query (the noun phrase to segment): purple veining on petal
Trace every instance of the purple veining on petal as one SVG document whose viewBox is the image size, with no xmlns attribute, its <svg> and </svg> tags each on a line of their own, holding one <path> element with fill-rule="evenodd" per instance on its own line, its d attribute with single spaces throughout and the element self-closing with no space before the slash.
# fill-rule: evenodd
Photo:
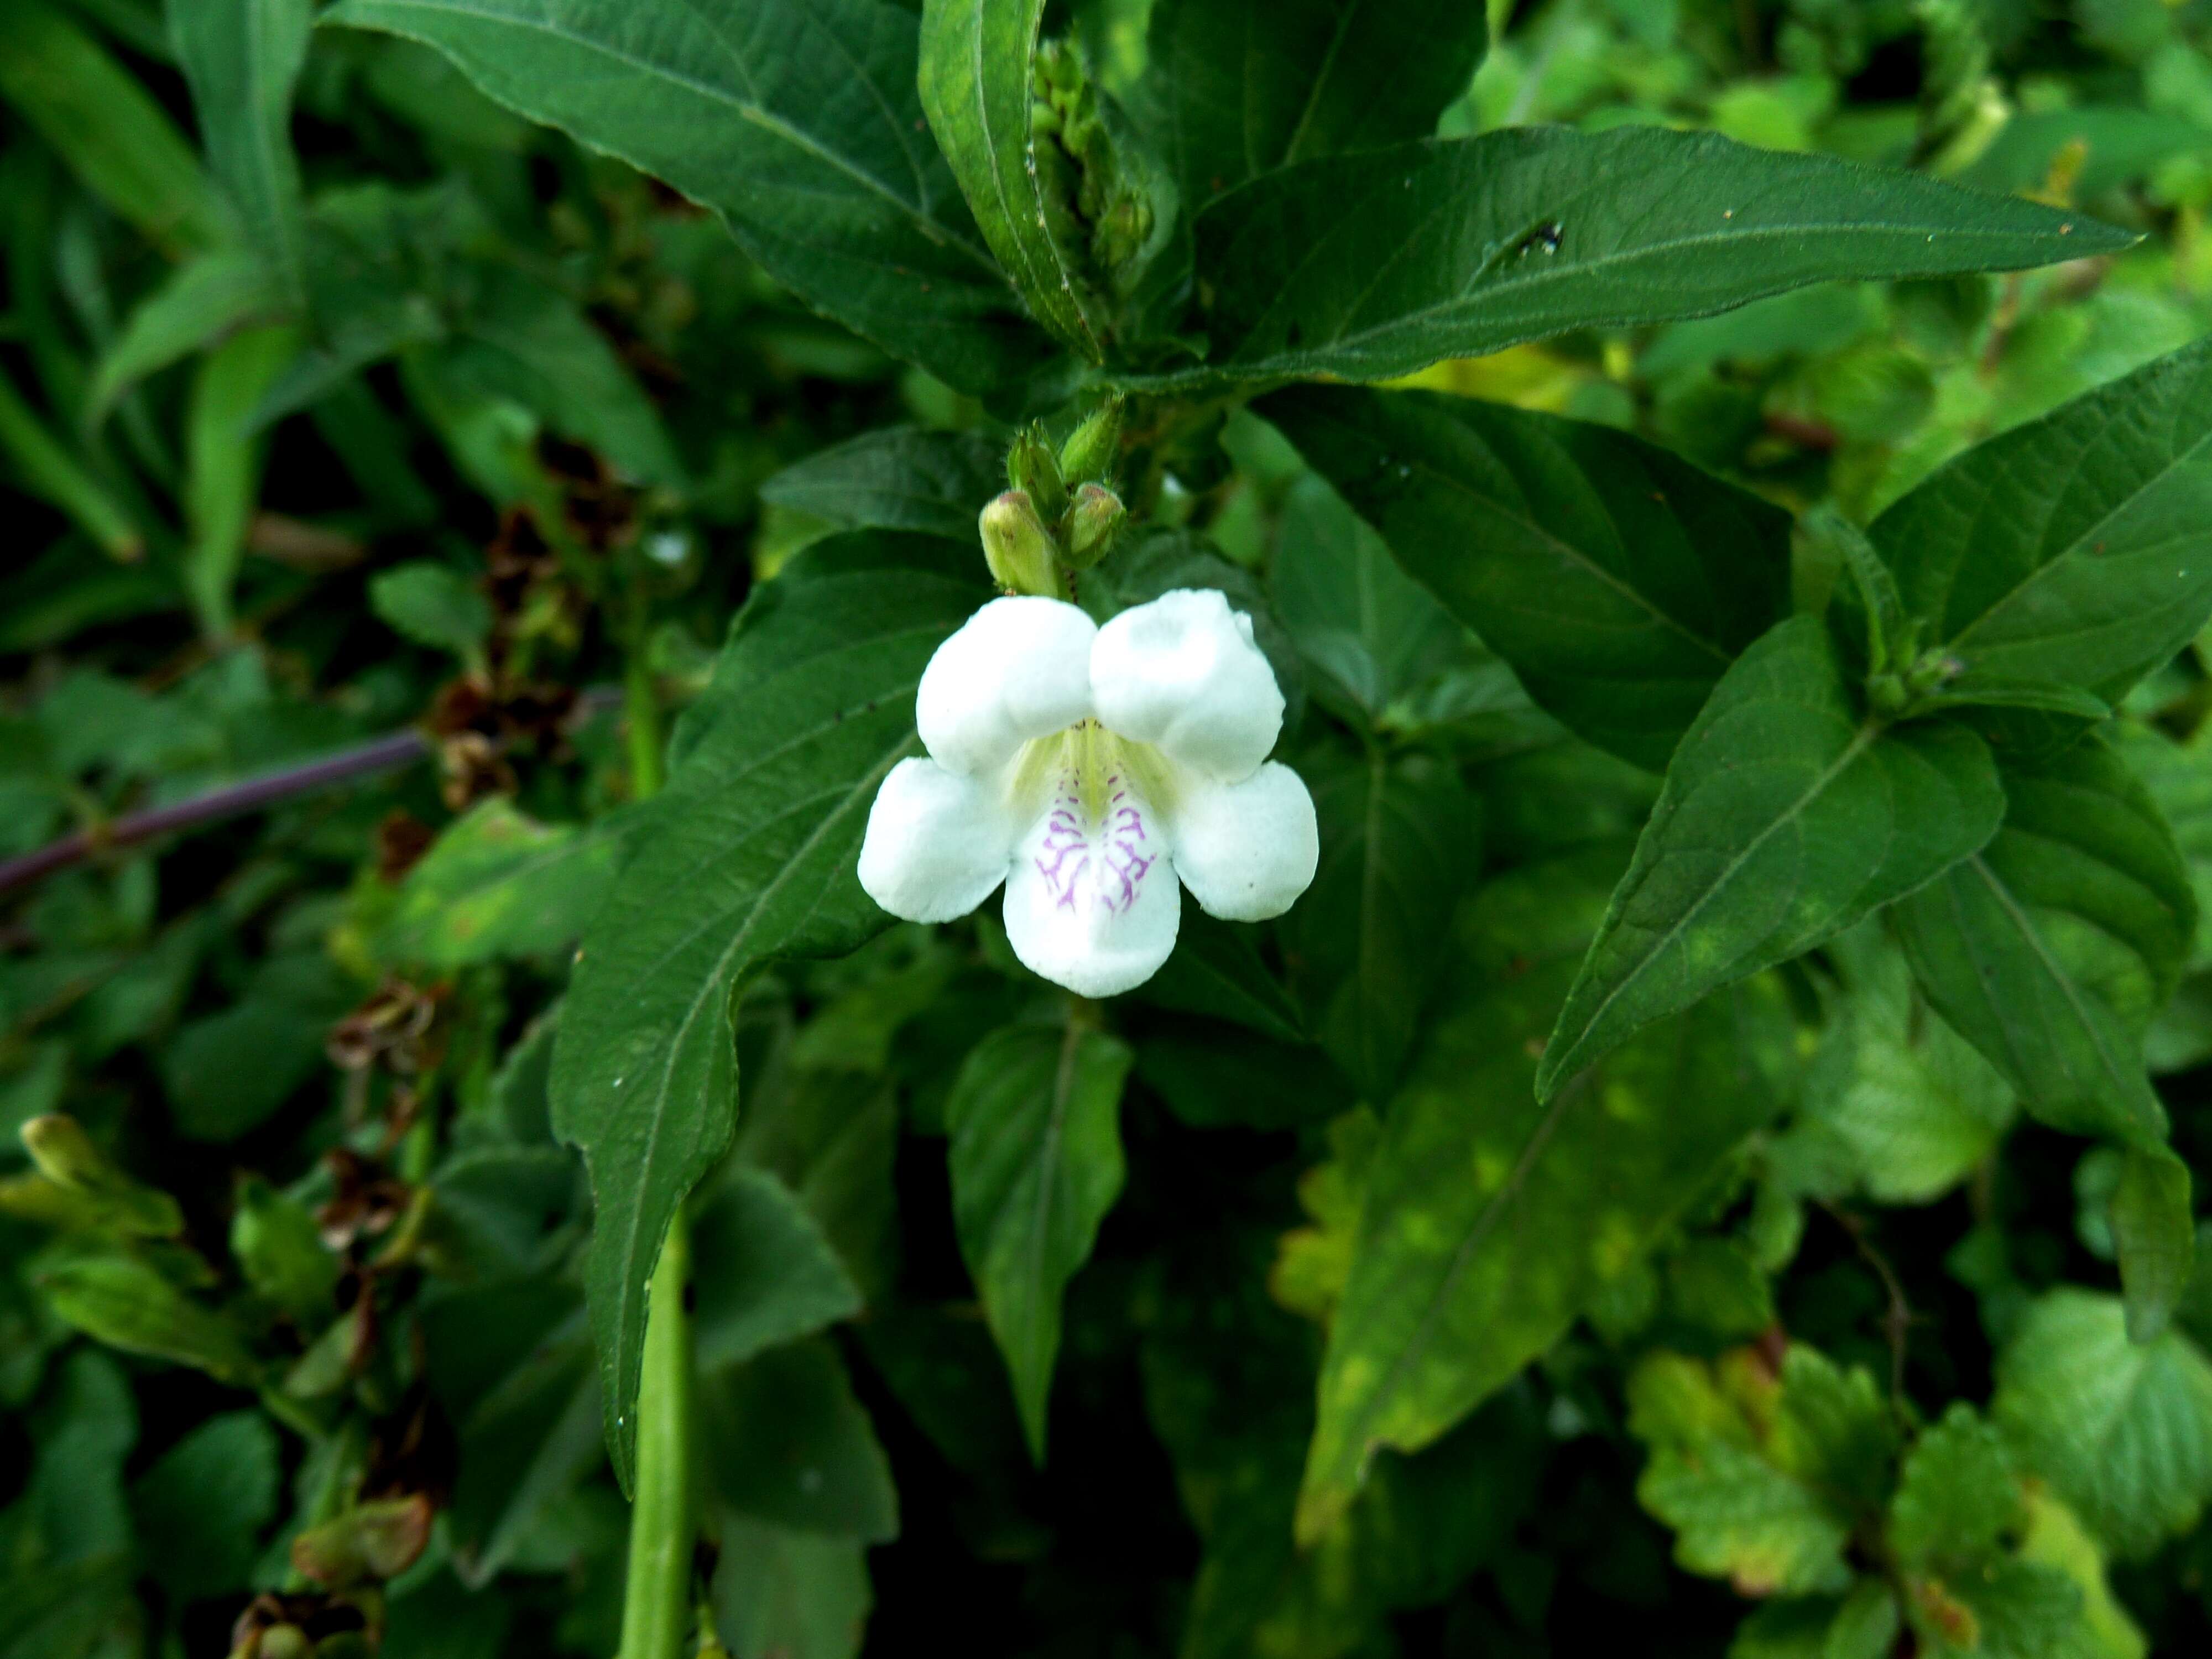
<svg viewBox="0 0 2212 1659">
<path fill-rule="evenodd" d="M 1141 852 L 1140 845 L 1151 842 L 1141 807 L 1125 789 L 1114 790 L 1103 823 L 1089 823 L 1076 781 L 1071 776 L 1055 797 L 1034 863 L 1053 896 L 1054 908 L 1077 909 L 1077 896 L 1089 877 L 1091 896 L 1108 912 L 1124 912 L 1135 905 L 1142 881 L 1159 856 Z M 1108 780 L 1109 789 L 1120 781 L 1118 775 Z M 1092 875 L 1094 854 L 1101 867 Z"/>
</svg>

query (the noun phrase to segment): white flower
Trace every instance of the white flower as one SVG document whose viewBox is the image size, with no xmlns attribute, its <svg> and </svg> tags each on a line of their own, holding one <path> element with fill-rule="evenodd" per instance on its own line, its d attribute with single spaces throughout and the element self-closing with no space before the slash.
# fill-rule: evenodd
<svg viewBox="0 0 2212 1659">
<path fill-rule="evenodd" d="M 1180 924 L 1179 881 L 1211 915 L 1251 921 L 1281 915 L 1312 881 L 1319 850 L 1314 805 L 1297 775 L 1266 757 L 1279 731 L 1285 702 L 1245 617 L 1215 590 L 1177 590 L 1097 626 L 1075 605 L 1043 597 L 1003 597 L 987 605 L 937 649 L 919 684 L 916 724 L 931 757 L 903 760 L 884 781 L 872 809 L 858 866 L 861 885 L 887 911 L 911 921 L 940 921 L 969 913 L 1004 881 L 1006 927 L 1016 954 L 1036 973 L 1083 995 L 1103 998 L 1149 979 L 1170 955 Z"/>
</svg>

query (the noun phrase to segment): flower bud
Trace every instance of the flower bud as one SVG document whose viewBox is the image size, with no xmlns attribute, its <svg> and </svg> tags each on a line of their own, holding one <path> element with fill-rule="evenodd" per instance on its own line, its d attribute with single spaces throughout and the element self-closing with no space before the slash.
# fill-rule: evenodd
<svg viewBox="0 0 2212 1659">
<path fill-rule="evenodd" d="M 1963 659 L 1939 647 L 1922 653 L 1913 662 L 1905 676 L 1905 685 L 1913 694 L 1921 695 L 1940 689 L 1965 672 L 1967 665 Z"/>
<path fill-rule="evenodd" d="M 0 1214 L 42 1226 L 64 1231 L 95 1229 L 104 1224 L 107 1212 L 99 1202 L 76 1188 L 63 1185 L 34 1170 L 0 1179 Z"/>
<path fill-rule="evenodd" d="M 1127 515 L 1122 501 L 1110 489 L 1096 483 L 1085 483 L 1079 489 L 1068 518 L 1069 564 L 1076 569 L 1087 568 L 1103 557 Z"/>
<path fill-rule="evenodd" d="M 421 1555 L 428 1542 L 434 1514 L 428 1496 L 418 1494 L 361 1504 L 333 1519 L 295 1535 L 290 1546 L 291 1565 L 304 1577 L 329 1587 L 342 1589 L 368 1580 L 390 1579 L 404 1571 Z"/>
<path fill-rule="evenodd" d="M 1056 549 L 1029 495 L 1017 489 L 999 495 L 985 507 L 979 516 L 979 531 L 989 569 L 1000 586 L 1013 593 L 1052 596 L 1059 592 Z"/>
<path fill-rule="evenodd" d="M 1056 523 L 1066 509 L 1067 495 L 1063 476 L 1052 450 L 1035 427 L 1020 433 L 1008 452 L 1006 469 L 1010 489 L 1027 495 L 1042 523 Z"/>
<path fill-rule="evenodd" d="M 92 1141 L 77 1121 L 65 1114 L 47 1114 L 26 1121 L 19 1133 L 39 1171 L 52 1182 L 92 1200 L 99 1210 L 97 1222 L 125 1233 L 153 1237 L 173 1237 L 183 1230 L 182 1216 L 177 1203 L 167 1193 L 139 1183 L 114 1165 Z"/>
<path fill-rule="evenodd" d="M 1062 478 L 1080 482 L 1109 481 L 1118 451 L 1121 407 L 1118 398 L 1104 404 L 1080 423 L 1062 447 L 1058 459 Z"/>
</svg>

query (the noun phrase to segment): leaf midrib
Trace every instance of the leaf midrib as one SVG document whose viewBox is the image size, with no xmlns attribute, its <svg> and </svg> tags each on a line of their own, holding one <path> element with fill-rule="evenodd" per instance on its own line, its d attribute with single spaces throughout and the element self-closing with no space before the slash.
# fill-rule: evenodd
<svg viewBox="0 0 2212 1659">
<path fill-rule="evenodd" d="M 749 102 L 722 89 L 547 21 L 491 12 L 456 0 L 363 0 L 368 8 L 390 13 L 418 12 L 450 14 L 483 24 L 541 34 L 680 88 L 709 102 L 726 106 L 743 118 L 832 168 L 899 210 L 930 241 L 961 251 L 984 270 L 996 276 L 998 268 L 986 252 L 927 213 L 920 204 L 907 201 L 889 185 L 759 104 Z"/>
<path fill-rule="evenodd" d="M 775 747 L 748 757 L 718 784 L 716 793 L 737 787 L 762 767 L 842 727 L 847 717 L 866 708 L 840 706 L 828 719 L 790 737 Z M 684 874 L 689 876 L 705 865 L 726 855 L 737 846 L 784 818 L 837 793 L 834 787 L 791 803 L 781 811 L 748 826 L 738 843 L 720 842 Z M 637 973 L 640 979 L 652 978 L 702 934 L 720 925 L 726 912 L 708 915 L 670 945 L 660 956 Z M 911 630 L 849 642 L 848 648 L 876 650 L 909 634 L 937 631 L 933 629 Z M 902 682 L 872 700 L 878 702 L 915 690 L 919 675 L 913 682 Z M 917 736 L 909 724 L 900 751 Z M 809 665 L 837 653 L 825 652 L 808 659 Z"/>
<path fill-rule="evenodd" d="M 2124 513 L 2132 510 L 2139 501 L 2165 483 L 2169 478 L 2212 449 L 2212 431 L 2208 431 L 2191 444 L 2172 454 L 2156 471 L 2051 557 L 2039 562 L 2021 580 L 1986 606 L 1954 636 L 1949 644 L 1953 649 L 1969 649 L 1968 641 L 1976 630 L 2027 594 L 2036 585 L 2063 567 L 2071 568 L 2084 558 L 2082 549 L 2094 546 L 2097 537 Z M 2182 531 L 2160 543 L 2128 550 L 2134 554 L 2149 554 L 2169 544 L 2191 539 L 2191 532 Z M 2094 632 L 2095 629 L 2078 628 L 2045 636 L 2054 640 Z M 2212 540 L 2212 532 L 2199 527 L 2195 538 Z M 2075 477 L 2087 452 L 2076 460 Z M 2093 552 L 2087 558 L 2105 556 Z M 2106 628 L 2117 625 L 2108 623 L 2099 625 Z"/>
<path fill-rule="evenodd" d="M 1522 294 L 1553 284 L 1603 276 L 1617 266 L 1715 246 L 1743 247 L 1809 237 L 1924 234 L 1924 225 L 1863 221 L 1852 222 L 1815 222 L 1688 234 L 1577 260 L 1503 276 L 1477 289 L 1463 288 L 1433 303 L 1398 313 L 1375 325 L 1329 336 L 1325 347 L 1247 359 L 1239 349 L 1216 368 L 1250 367 L 1258 362 L 1290 369 L 1336 350 L 1358 352 L 1368 343 L 1423 325 L 1431 319 L 1500 293 Z M 1340 216 L 1340 227 L 1316 240 L 1284 277 L 1276 295 L 1244 336 L 1247 340 L 1261 331 L 1310 266 L 1334 253 L 1340 239 L 1351 232 L 1352 215 L 1388 187 L 1380 179 Z M 1449 196 L 1438 207 L 1421 216 L 1401 245 L 1401 253 L 1460 204 Z M 1942 233 L 1954 241 L 2018 240 L 2022 232 L 1953 227 Z"/>
<path fill-rule="evenodd" d="M 2063 1000 L 2090 1038 L 2092 1050 L 2116 1093 L 2116 1104 L 2125 1097 L 2129 1085 L 2136 1079 L 2135 1069 L 2123 1066 L 2107 1048 L 2104 1031 L 2086 1005 L 2087 993 L 2052 956 L 2039 929 L 2006 884 L 1991 869 L 1979 850 L 1966 860 L 1972 872 L 1985 883 L 1996 903 L 2021 937 L 2034 961 L 2059 988 Z M 2014 1048 L 2015 1063 L 2025 1076 L 2032 1078 L 2032 1069 L 2022 1063 L 2011 1037 L 2011 1024 L 1994 998 L 1990 1002 L 2007 1033 L 2008 1046 Z M 2131 1122 L 2135 1113 L 2126 1110 L 2125 1115 Z"/>
<path fill-rule="evenodd" d="M 844 812 L 842 808 L 829 814 L 775 879 L 767 884 L 732 945 L 723 952 L 665 1043 L 661 1074 L 652 1091 L 641 1167 L 653 1168 L 671 1116 L 667 1108 L 673 1072 L 702 1010 L 729 992 L 731 966 L 769 897 Z M 644 1322 L 636 1320 L 634 1337 L 630 1313 L 637 1305 L 650 1278 L 649 1264 L 646 1275 L 626 1271 L 620 1274 L 617 1310 L 617 1331 L 629 1340 L 620 1341 L 619 1395 L 629 1395 L 641 1348 Z M 645 1205 L 633 1200 L 625 1206 L 628 1212 L 617 1261 L 626 1269 L 638 1261 Z M 877 782 L 899 757 L 896 750 L 869 780 Z"/>
<path fill-rule="evenodd" d="M 1885 727 L 1870 720 L 1862 725 L 1842 752 L 1817 775 L 1801 795 L 1733 855 L 1695 902 L 1656 939 L 1581 1024 L 1572 1043 L 1559 1057 L 1563 1067 L 1579 1050 L 1620 998 L 1639 981 L 1662 954 L 1677 941 L 1697 918 L 1732 882 L 1769 840 L 1802 815 L 1878 739 Z"/>
<path fill-rule="evenodd" d="M 1298 158 L 1298 149 L 1319 106 L 1353 22 L 1366 0 L 1349 0 L 1340 13 L 1328 47 L 1313 76 L 1299 116 L 1280 152 L 1270 163 L 1271 169 L 1291 164 Z"/>
<path fill-rule="evenodd" d="M 1520 1191 L 1566 1112 L 1588 1086 L 1588 1075 L 1575 1078 L 1550 1101 L 1504 1183 L 1468 1230 L 1413 1328 L 1348 1425 L 1342 1441 L 1357 1465 L 1366 1455 L 1368 1430 L 1395 1392 L 1402 1376 L 1428 1345 L 1460 1277 L 1467 1268 L 1476 1249 Z"/>
<path fill-rule="evenodd" d="M 678 1054 L 702 1009 L 726 990 L 732 962 L 740 957 L 761 915 L 796 870 L 849 811 L 853 802 L 865 795 L 872 799 L 874 788 L 915 741 L 910 732 L 849 790 L 811 798 L 794 811 L 842 794 L 842 803 L 826 812 L 774 878 L 760 888 L 745 911 L 744 919 L 674 1028 L 665 1047 L 665 1060 L 653 1100 L 665 1103 Z M 655 1148 L 665 1113 L 656 1104 L 647 1148 Z M 763 821 L 763 828 L 792 814 L 787 812 Z M 828 895 L 819 892 L 808 917 Z M 686 936 L 688 941 L 707 929 L 704 925 Z"/>
<path fill-rule="evenodd" d="M 1075 1085 L 1075 1063 L 1085 1028 L 1071 1018 L 1064 1034 L 1056 1063 L 1051 1105 L 1039 1146 L 1037 1192 L 1032 1215 L 1031 1248 L 1024 1259 L 1024 1294 L 1029 1304 L 1024 1324 L 1032 1339 L 1039 1329 L 1041 1311 L 1045 1304 L 1045 1244 L 1058 1186 L 1057 1176 L 1060 1148 Z M 1042 1355 L 1031 1355 L 1033 1360 L 1042 1360 Z"/>
<path fill-rule="evenodd" d="M 763 911 L 804 860 L 849 811 L 852 801 L 868 794 L 917 739 L 910 731 L 861 779 L 845 793 L 846 804 L 827 812 L 777 874 L 756 894 L 744 920 L 665 1042 L 660 1074 L 653 1092 L 641 1167 L 653 1168 L 669 1120 L 667 1104 L 673 1071 L 702 1010 L 718 996 L 726 996 L 732 962 L 742 953 Z M 625 1270 L 619 1275 L 616 1310 L 619 1346 L 617 1398 L 629 1394 L 643 1334 L 642 1322 L 631 1319 L 647 1280 Z M 617 1260 L 625 1269 L 639 1259 L 644 1205 L 634 1201 L 626 1206 L 629 1212 Z M 686 935 L 686 944 L 704 927 Z M 828 895 L 817 895 L 816 908 Z"/>
</svg>

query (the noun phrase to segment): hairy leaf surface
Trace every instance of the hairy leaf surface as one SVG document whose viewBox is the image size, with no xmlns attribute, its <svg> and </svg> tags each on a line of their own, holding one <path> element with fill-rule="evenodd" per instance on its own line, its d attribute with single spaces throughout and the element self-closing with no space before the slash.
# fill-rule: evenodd
<svg viewBox="0 0 2212 1659">
<path fill-rule="evenodd" d="M 1896 574 L 1907 608 L 1972 674 L 2083 689 L 2111 704 L 2196 635 L 2212 614 L 2212 340 L 2177 351 L 1966 453 L 1881 514 L 1867 534 Z"/>
<path fill-rule="evenodd" d="M 677 0 L 343 0 L 325 21 L 404 34 L 439 48 L 494 99 L 647 171 L 723 216 L 744 250 L 779 281 L 842 323 L 956 385 L 976 390 L 1018 375 L 1041 361 L 1042 342 L 1021 316 L 926 127 L 916 86 L 918 22 L 910 10 L 876 0 L 766 0 L 743 7 L 701 7 Z"/>
<path fill-rule="evenodd" d="M 1673 758 L 1660 799 L 1559 1018 L 1536 1082 L 1544 1097 L 1643 1024 L 1686 1008 L 1711 991 L 1806 951 L 1878 908 L 1918 888 L 1982 847 L 1996 833 L 2005 803 L 1987 747 L 1966 728 L 1934 722 L 1885 728 L 1857 709 L 1831 637 L 1819 619 L 1802 617 L 1776 626 L 1730 667 Z"/>
<path fill-rule="evenodd" d="M 1319 1412 L 1298 1510 L 1301 1534 L 1317 1538 L 1350 1502 L 1377 1446 L 1411 1450 L 1428 1443 L 1542 1351 L 1611 1282 L 1632 1267 L 1726 1153 L 1779 1105 L 1767 1071 L 1788 1031 L 1776 987 L 1761 981 L 1638 1038 L 1541 1105 L 1534 1092 L 1537 1048 L 1598 916 L 1620 854 L 1604 848 L 1528 866 L 1492 884 L 1474 902 L 1462 934 L 1471 961 L 1446 994 L 1445 1009 L 1390 1109 L 1382 1141 L 1370 1163 L 1356 1249 L 1322 1366 Z"/>
<path fill-rule="evenodd" d="M 779 956 L 842 954 L 889 924 L 854 874 L 859 844 L 877 786 L 898 760 L 915 751 L 914 691 L 930 653 L 974 608 L 977 588 L 948 567 L 875 565 L 880 552 L 864 532 L 810 550 L 799 568 L 757 592 L 736 626 L 708 697 L 718 707 L 656 804 L 656 831 L 643 841 L 586 937 L 562 1014 L 550 1088 L 556 1131 L 586 1151 L 598 1206 L 588 1277 L 611 1442 L 618 1471 L 629 1475 L 648 1279 L 675 1206 L 730 1140 L 737 1083 L 727 1004 L 746 974 Z"/>
<path fill-rule="evenodd" d="M 1753 149 L 1715 136 L 1631 126 L 1595 135 L 1549 128 L 1510 128 L 1466 140 L 1431 140 L 1310 161 L 1255 179 L 1212 204 L 1194 222 L 1199 324 L 1210 337 L 1212 374 L 1250 380 L 1325 375 L 1366 380 L 1403 374 L 1449 356 L 1476 356 L 1579 327 L 1628 325 L 1713 313 L 1808 283 L 1847 277 L 1899 277 L 2024 267 L 2118 250 L 2131 239 L 2084 216 L 1835 159 Z"/>
<path fill-rule="evenodd" d="M 1121 1089 L 1133 1057 L 1126 1044 L 1073 1023 L 1063 1030 L 1038 1024 L 1008 1027 L 984 1040 L 963 1063 L 947 1106 L 954 1216 L 962 1250 L 1008 1370 L 1032 1456 L 1043 1461 L 1048 1392 L 1061 1331 L 1060 1298 L 1066 1283 L 1091 1253 L 1099 1224 L 1121 1191 L 1125 1170 L 1119 1126 Z"/>
</svg>

